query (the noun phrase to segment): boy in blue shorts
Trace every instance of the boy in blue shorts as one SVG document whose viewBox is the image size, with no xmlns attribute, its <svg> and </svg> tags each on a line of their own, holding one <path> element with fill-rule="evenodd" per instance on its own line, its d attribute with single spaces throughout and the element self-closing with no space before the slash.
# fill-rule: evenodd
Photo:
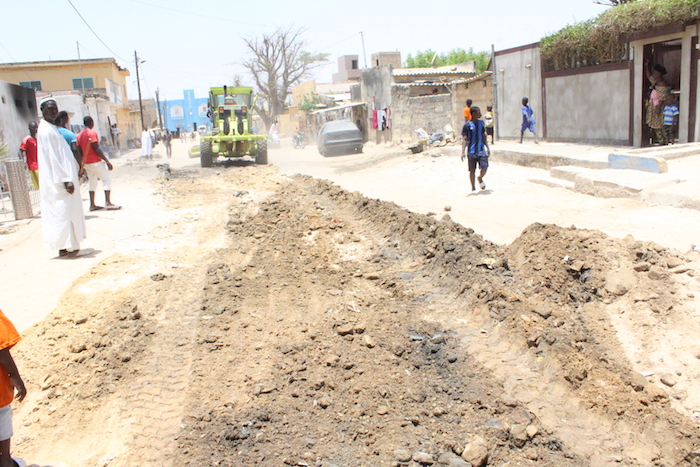
<svg viewBox="0 0 700 467">
<path fill-rule="evenodd" d="M 481 190 L 486 190 L 486 185 L 483 179 L 487 172 L 488 166 L 488 158 L 490 154 L 485 128 L 484 122 L 480 120 L 481 114 L 479 107 L 473 106 L 471 109 L 471 120 L 466 122 L 463 126 L 462 133 L 463 138 L 461 160 L 464 161 L 466 156 L 468 159 L 472 195 L 477 194 L 475 183 L 477 165 L 479 166 L 480 172 L 478 179 Z"/>
</svg>

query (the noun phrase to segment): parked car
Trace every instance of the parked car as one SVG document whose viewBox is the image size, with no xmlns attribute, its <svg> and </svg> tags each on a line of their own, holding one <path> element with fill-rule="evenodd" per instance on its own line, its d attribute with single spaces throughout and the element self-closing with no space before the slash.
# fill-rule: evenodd
<svg viewBox="0 0 700 467">
<path fill-rule="evenodd" d="M 359 153 L 362 152 L 363 144 L 362 136 L 360 131 L 354 123 L 346 120 L 334 121 L 324 123 L 320 129 L 318 135 L 317 144 L 320 155 L 327 156 L 333 154 L 345 154 L 355 152 Z"/>
</svg>

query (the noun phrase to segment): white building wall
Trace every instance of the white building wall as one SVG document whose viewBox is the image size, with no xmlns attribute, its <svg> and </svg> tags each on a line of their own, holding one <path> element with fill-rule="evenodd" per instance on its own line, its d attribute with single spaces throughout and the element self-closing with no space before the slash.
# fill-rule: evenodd
<svg viewBox="0 0 700 467">
<path fill-rule="evenodd" d="M 496 131 L 499 138 L 519 138 L 522 120 L 521 103 L 523 97 L 529 97 L 529 104 L 534 112 L 537 136 L 541 138 L 543 134 L 542 121 L 542 91 L 540 54 L 537 46 L 526 48 L 520 48 L 515 51 L 496 55 L 494 75 L 497 84 L 496 107 Z"/>
<path fill-rule="evenodd" d="M 629 69 L 546 78 L 545 83 L 547 110 L 547 139 L 551 141 L 574 141 L 584 143 L 622 145 L 629 143 L 630 113 L 630 73 Z"/>
</svg>

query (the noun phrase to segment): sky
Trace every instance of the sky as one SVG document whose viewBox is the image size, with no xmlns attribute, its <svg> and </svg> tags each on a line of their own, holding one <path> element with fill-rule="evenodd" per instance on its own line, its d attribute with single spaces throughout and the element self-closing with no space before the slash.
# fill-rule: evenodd
<svg viewBox="0 0 700 467">
<path fill-rule="evenodd" d="M 79 47 L 81 59 L 115 57 L 120 66 L 129 69 L 128 88 L 129 99 L 138 99 L 134 61 L 134 50 L 143 62 L 140 67 L 142 95 L 144 99 L 154 97 L 158 88 L 161 100 L 182 98 L 184 89 L 194 89 L 196 97 L 207 97 L 209 87 L 232 84 L 234 75 L 241 75 L 245 84 L 253 84 L 241 64 L 247 53 L 242 37 L 259 37 L 264 33 L 270 34 L 280 27 L 304 28 L 302 38 L 306 43 L 305 50 L 330 54 L 328 63 L 313 72 L 317 83 L 330 82 L 337 69 L 337 57 L 344 55 L 358 55 L 361 68 L 374 52 L 400 51 L 404 61 L 408 54 L 428 49 L 443 53 L 455 48 L 482 50 L 500 50 L 532 43 L 572 23 L 593 18 L 606 9 L 590 0 L 443 0 L 439 2 L 356 0 L 349 2 L 326 0 L 258 0 L 243 2 L 231 0 L 38 0 L 27 1 L 0 0 L 0 62 L 14 62 L 77 59 Z"/>
</svg>

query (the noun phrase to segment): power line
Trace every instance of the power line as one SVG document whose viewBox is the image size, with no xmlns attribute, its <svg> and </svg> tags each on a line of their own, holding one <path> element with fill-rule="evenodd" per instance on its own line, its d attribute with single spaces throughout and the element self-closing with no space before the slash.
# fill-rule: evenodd
<svg viewBox="0 0 700 467">
<path fill-rule="evenodd" d="M 18 63 L 17 61 L 2 43 L 0 43 L 0 45 L 5 51 L 13 62 L 14 63 Z M 22 68 L 22 72 L 31 80 L 31 77 L 24 68 Z"/>
<path fill-rule="evenodd" d="M 272 26 L 259 24 L 239 21 L 229 19 L 218 16 L 211 16 L 168 7 L 157 5 L 152 4 L 137 0 L 131 0 L 132 2 L 156 8 L 177 12 L 183 14 L 205 18 L 246 25 L 262 27 L 270 27 Z"/>
<path fill-rule="evenodd" d="M 125 62 L 130 62 L 130 60 L 125 59 L 121 57 L 109 47 L 107 45 L 97 34 L 73 4 L 71 0 L 67 0 L 68 2 L 73 8 L 81 19 L 90 30 L 101 43 L 115 56 L 121 60 Z"/>
</svg>

